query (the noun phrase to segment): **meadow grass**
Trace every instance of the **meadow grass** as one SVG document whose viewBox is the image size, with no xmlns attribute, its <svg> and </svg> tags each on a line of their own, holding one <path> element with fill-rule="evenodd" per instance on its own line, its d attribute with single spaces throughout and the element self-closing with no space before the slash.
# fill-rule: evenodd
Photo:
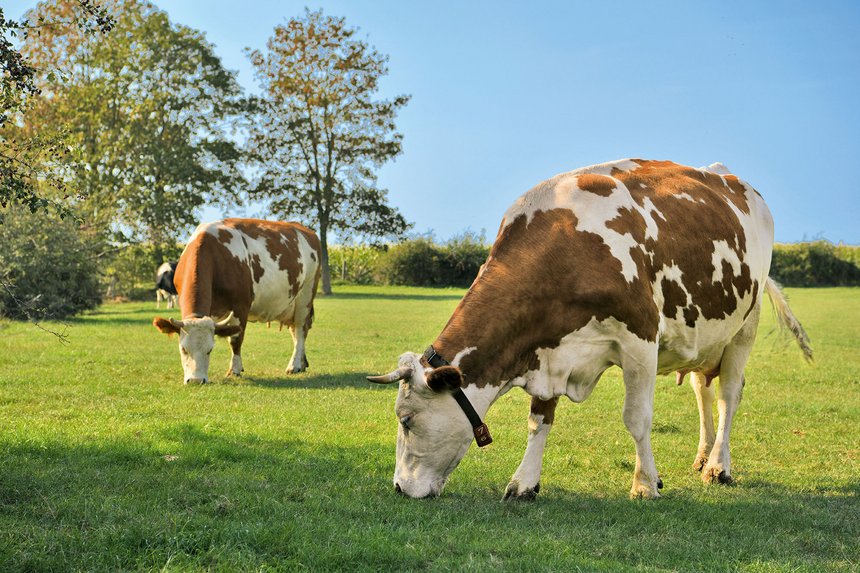
<svg viewBox="0 0 860 573">
<path fill-rule="evenodd" d="M 621 420 L 622 385 L 618 369 L 610 369 L 584 404 L 561 402 L 546 452 L 541 492 L 536 503 L 501 503 L 504 488 L 524 453 L 529 398 L 517 388 L 500 399 L 486 417 L 496 442 L 482 451 L 473 445 L 439 499 L 411 501 L 393 493 L 396 388 L 367 384 L 364 375 L 391 370 L 402 351 L 422 351 L 443 327 L 463 290 L 339 286 L 334 296 L 317 298 L 317 320 L 308 340 L 310 368 L 305 374 L 284 376 L 292 345 L 287 331 L 250 325 L 243 354 L 246 373 L 242 379 L 224 379 L 230 349 L 219 341 L 212 359 L 213 385 L 184 386 L 176 343 L 150 326 L 153 315 L 178 316 L 178 311 L 155 311 L 153 303 L 108 304 L 70 323 L 68 345 L 28 324 L 0 322 L 0 571 L 102 570 L 286 570 L 737 571 L 857 571 L 860 562 L 860 289 L 788 289 L 792 306 L 812 337 L 817 363 L 807 367 L 793 343 L 777 333 L 767 309 L 747 371 L 747 384 L 732 435 L 734 487 L 704 485 L 691 467 L 698 439 L 698 420 L 692 391 L 666 375 L 657 382 L 653 445 L 664 488 L 658 501 L 629 501 L 635 448 Z"/>
</svg>

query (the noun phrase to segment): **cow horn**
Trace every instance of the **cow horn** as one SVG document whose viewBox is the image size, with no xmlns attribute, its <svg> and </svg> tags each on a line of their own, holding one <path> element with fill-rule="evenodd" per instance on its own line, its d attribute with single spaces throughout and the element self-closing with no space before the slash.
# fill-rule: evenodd
<svg viewBox="0 0 860 573">
<path fill-rule="evenodd" d="M 230 311 L 229 315 L 224 319 L 215 324 L 216 328 L 218 327 L 222 327 L 230 325 L 234 319 L 234 312 Z"/>
<path fill-rule="evenodd" d="M 380 384 L 387 384 L 395 382 L 399 380 L 410 378 L 412 374 L 412 369 L 408 367 L 404 366 L 385 375 L 373 376 L 368 376 L 366 380 Z"/>
<path fill-rule="evenodd" d="M 184 327 L 184 322 L 173 318 L 169 318 L 170 323 L 175 327 L 179 329 L 183 329 Z"/>
</svg>

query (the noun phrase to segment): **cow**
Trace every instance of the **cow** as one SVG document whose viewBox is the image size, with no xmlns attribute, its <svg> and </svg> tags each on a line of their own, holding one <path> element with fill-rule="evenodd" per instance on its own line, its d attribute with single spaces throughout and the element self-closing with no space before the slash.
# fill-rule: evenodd
<svg viewBox="0 0 860 573">
<path fill-rule="evenodd" d="M 179 298 L 182 320 L 155 317 L 152 324 L 165 335 L 178 334 L 185 383 L 206 383 L 208 379 L 209 355 L 214 348 L 214 336 L 229 337 L 232 354 L 231 364 L 226 376 L 240 376 L 243 371 L 241 349 L 248 321 L 275 322 L 288 326 L 294 342 L 294 349 L 286 373 L 303 372 L 308 366 L 305 348 L 306 337 L 314 319 L 314 299 L 320 276 L 321 251 L 319 239 L 313 231 L 297 223 L 231 218 L 198 226 L 180 257 L 174 279 Z"/>
<path fill-rule="evenodd" d="M 156 308 L 160 308 L 161 301 L 166 301 L 166 308 L 171 309 L 175 307 L 177 296 L 177 292 L 175 288 L 173 278 L 178 261 L 169 261 L 163 263 L 158 267 L 156 275 L 156 293 L 157 303 Z"/>
<path fill-rule="evenodd" d="M 403 353 L 394 372 L 367 378 L 376 383 L 400 382 L 394 409 L 398 422 L 394 490 L 414 498 L 438 495 L 475 438 L 480 447 L 493 440 L 482 420 L 493 402 L 513 387 L 522 387 L 531 397 L 527 446 L 522 461 L 505 490 L 504 499 L 534 499 L 539 490 L 543 452 L 561 395 L 577 403 L 587 399 L 604 371 L 614 364 L 622 369 L 625 395 L 621 416 L 635 444 L 636 458 L 631 498 L 658 498 L 661 485 L 650 442 L 656 376 L 676 371 L 679 384 L 690 373 L 700 416 L 700 438 L 694 466 L 706 483 L 732 482 L 729 446 L 731 426 L 744 386 L 744 369 L 754 341 L 764 292 L 772 298 L 780 322 L 789 326 L 808 359 L 813 358 L 808 339 L 776 284 L 768 277 L 773 239 L 773 218 L 759 193 L 719 164 L 697 169 L 667 161 L 628 159 L 591 166 L 555 176 L 526 192 L 507 211 L 485 264 L 441 332 L 423 354 Z M 713 426 L 714 387 L 710 382 L 719 376 L 718 429 Z"/>
</svg>

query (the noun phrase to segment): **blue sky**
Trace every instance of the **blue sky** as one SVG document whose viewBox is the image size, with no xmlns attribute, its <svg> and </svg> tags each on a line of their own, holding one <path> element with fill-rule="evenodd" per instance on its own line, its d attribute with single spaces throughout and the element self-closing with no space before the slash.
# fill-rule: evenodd
<svg viewBox="0 0 860 573">
<path fill-rule="evenodd" d="M 229 69 L 237 70 L 239 80 L 249 91 L 257 88 L 243 47 L 263 48 L 275 25 L 302 13 L 305 5 L 342 16 L 391 61 L 381 95 L 412 94 L 412 100 L 397 121 L 404 138 L 404 154 L 380 170 L 380 183 L 418 232 L 432 231 L 442 240 L 468 229 L 494 236 L 503 213 L 515 198 L 543 179 L 581 166 L 626 157 L 665 159 L 699 167 L 719 160 L 762 192 L 774 215 L 777 241 L 786 242 L 822 237 L 837 242 L 860 243 L 860 102 L 860 2 L 512 2 L 294 1 L 170 0 L 156 3 L 176 21 L 204 31 Z M 16 17 L 35 2 L 5 1 L 7 15 Z M 264 214 L 252 208 L 229 213 L 207 208 L 204 220 L 227 214 Z"/>
</svg>

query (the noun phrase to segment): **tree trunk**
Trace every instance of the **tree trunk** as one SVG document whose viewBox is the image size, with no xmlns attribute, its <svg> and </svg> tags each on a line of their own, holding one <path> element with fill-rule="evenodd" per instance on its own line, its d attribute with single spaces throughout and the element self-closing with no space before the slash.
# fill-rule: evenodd
<svg viewBox="0 0 860 573">
<path fill-rule="evenodd" d="M 327 229 L 325 225 L 321 224 L 320 229 L 321 255 L 321 269 L 322 289 L 323 295 L 332 295 L 331 280 L 329 265 L 329 257 L 327 241 Z"/>
</svg>

